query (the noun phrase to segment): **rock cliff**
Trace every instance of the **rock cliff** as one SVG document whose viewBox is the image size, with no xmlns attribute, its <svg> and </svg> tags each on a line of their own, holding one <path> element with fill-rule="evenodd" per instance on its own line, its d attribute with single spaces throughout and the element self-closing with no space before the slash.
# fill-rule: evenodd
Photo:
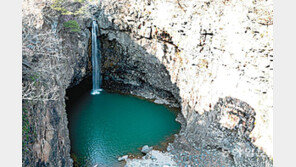
<svg viewBox="0 0 296 167">
<path fill-rule="evenodd" d="M 79 16 L 65 16 L 56 10 L 52 9 L 51 4 L 47 0 L 39 1 L 23 0 L 23 7 L 23 74 L 22 78 L 23 82 L 23 97 L 22 101 L 23 105 L 23 166 L 72 166 L 72 161 L 70 157 L 70 145 L 69 134 L 67 125 L 68 123 L 65 108 L 65 100 L 66 88 L 74 85 L 78 83 L 89 74 L 88 63 L 89 63 L 88 52 L 88 45 L 90 33 L 84 24 L 86 19 Z M 71 20 L 75 20 L 79 25 L 80 32 L 72 31 L 63 24 Z M 74 10 L 80 7 L 80 3 L 71 3 L 68 8 Z"/>
<path fill-rule="evenodd" d="M 107 90 L 130 94 L 173 107 L 180 108 L 181 112 L 178 120 L 183 124 L 181 132 L 176 137 L 175 142 L 168 147 L 168 151 L 164 156 L 172 157 L 178 166 L 192 165 L 229 166 L 272 166 L 272 103 L 273 91 L 272 87 L 273 73 L 273 47 L 272 20 L 273 16 L 272 1 L 207 0 L 207 1 L 182 0 L 142 1 L 135 0 L 119 1 L 115 0 L 101 1 L 96 4 L 89 4 L 87 10 L 90 15 L 62 15 L 60 11 L 52 9 L 51 5 L 45 1 L 36 2 L 27 0 L 23 2 L 23 18 L 34 18 L 33 20 L 23 19 L 23 116 L 23 124 L 29 127 L 22 131 L 25 143 L 23 157 L 24 166 L 71 166 L 70 149 L 65 108 L 65 90 L 69 87 L 78 83 L 89 74 L 91 68 L 89 62 L 89 28 L 92 18 L 98 22 L 102 59 L 103 88 Z M 73 2 L 66 5 L 69 10 L 76 10 L 81 8 L 82 4 Z M 140 164 L 144 161 L 127 159 L 127 165 Z M 73 20 L 78 23 L 78 27 L 71 24 Z M 47 40 L 41 38 L 40 34 L 45 34 Z M 65 26 L 66 22 L 73 26 Z"/>
<path fill-rule="evenodd" d="M 174 144 L 176 150 L 189 153 L 205 150 L 212 151 L 210 157 L 219 157 L 227 154 L 223 161 L 236 166 L 267 166 L 272 164 L 266 155 L 272 158 L 272 105 L 273 91 L 272 87 L 273 73 L 273 41 L 272 26 L 273 10 L 271 1 L 183 1 L 176 0 L 154 1 L 109 1 L 101 1 L 99 9 L 94 15 L 99 23 L 102 44 L 104 85 L 105 89 L 116 89 L 112 85 L 120 84 L 121 89 L 135 95 L 173 106 L 179 103 L 186 127 L 182 131 Z"/>
</svg>

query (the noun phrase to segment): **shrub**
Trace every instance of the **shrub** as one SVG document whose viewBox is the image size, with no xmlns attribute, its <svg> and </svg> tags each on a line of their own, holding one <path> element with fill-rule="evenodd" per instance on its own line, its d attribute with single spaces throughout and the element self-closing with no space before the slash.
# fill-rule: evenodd
<svg viewBox="0 0 296 167">
<path fill-rule="evenodd" d="M 51 5 L 52 9 L 57 10 L 55 11 L 60 11 L 62 15 L 76 15 L 85 14 L 85 9 L 87 5 L 90 1 L 93 1 L 91 0 L 73 0 L 75 1 L 71 0 L 72 1 L 66 0 L 52 0 L 52 4 Z M 67 7 L 69 3 L 71 3 L 72 2 L 77 2 L 82 4 L 82 6 L 80 8 L 73 11 L 69 10 L 68 7 Z"/>
<path fill-rule="evenodd" d="M 80 32 L 80 27 L 77 21 L 73 20 L 69 20 L 69 21 L 63 23 L 63 26 L 66 28 L 70 29 L 71 32 Z"/>
</svg>

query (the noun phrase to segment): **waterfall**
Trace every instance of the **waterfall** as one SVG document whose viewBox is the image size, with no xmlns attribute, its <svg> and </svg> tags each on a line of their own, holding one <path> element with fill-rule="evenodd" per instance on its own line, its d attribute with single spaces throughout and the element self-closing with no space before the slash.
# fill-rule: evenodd
<svg viewBox="0 0 296 167">
<path fill-rule="evenodd" d="M 100 89 L 101 78 L 100 73 L 100 64 L 101 58 L 99 41 L 97 37 L 98 37 L 98 26 L 96 21 L 94 20 L 93 19 L 92 26 L 92 74 L 93 88 L 91 94 L 96 95 L 96 94 L 100 94 L 100 91 L 102 91 L 102 89 Z"/>
</svg>

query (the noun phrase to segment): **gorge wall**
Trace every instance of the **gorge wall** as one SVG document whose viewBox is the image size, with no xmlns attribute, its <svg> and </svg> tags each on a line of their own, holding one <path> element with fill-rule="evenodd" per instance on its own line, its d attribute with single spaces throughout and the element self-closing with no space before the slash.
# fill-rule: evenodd
<svg viewBox="0 0 296 167">
<path fill-rule="evenodd" d="M 70 145 L 67 116 L 65 109 L 65 102 L 66 88 L 77 84 L 85 77 L 89 75 L 89 70 L 88 45 L 90 34 L 89 30 L 85 25 L 85 18 L 78 16 L 65 16 L 51 7 L 51 3 L 45 0 L 39 1 L 24 0 L 22 9 L 23 17 L 23 54 L 23 74 L 22 78 L 23 82 L 23 97 L 22 101 L 23 105 L 23 132 L 23 166 L 33 167 L 34 166 L 72 166 L 72 160 L 70 157 Z M 63 24 L 70 20 L 75 20 L 79 25 L 80 32 L 72 31 Z M 78 3 L 69 3 L 69 10 L 75 10 L 82 5 Z"/>
<path fill-rule="evenodd" d="M 273 43 L 272 26 L 273 10 L 271 1 L 229 1 L 225 0 L 191 1 L 170 0 L 156 1 L 151 0 L 143 1 L 134 0 L 120 1 L 113 0 L 101 1 L 96 4 L 89 4 L 87 10 L 90 15 L 61 15 L 59 11 L 53 10 L 46 1 L 35 2 L 26 0 L 23 4 L 23 18 L 34 16 L 35 21 L 23 19 L 23 94 L 34 92 L 27 96 L 23 96 L 23 114 L 28 121 L 23 121 L 23 125 L 28 125 L 28 130 L 23 131 L 25 142 L 23 157 L 24 166 L 71 166 L 70 149 L 65 108 L 65 90 L 81 81 L 84 77 L 88 76 L 91 69 L 89 62 L 89 29 L 92 17 L 98 21 L 102 52 L 102 72 L 104 89 L 137 96 L 162 104 L 181 109 L 181 114 L 177 119 L 183 124 L 181 132 L 176 136 L 175 142 L 169 145 L 168 154 L 174 159 L 178 166 L 192 165 L 229 166 L 272 166 L 272 116 Z M 70 20 L 74 20 L 78 23 L 80 31 L 76 33 L 63 25 Z M 81 3 L 68 3 L 69 10 L 81 9 Z M 127 165 L 142 164 L 142 160 L 128 160 Z M 33 38 L 39 34 L 47 34 L 47 40 Z M 56 45 L 41 45 L 49 43 L 49 39 L 56 41 Z"/>
<path fill-rule="evenodd" d="M 273 73 L 273 61 L 274 57 L 272 27 L 273 10 L 271 1 L 177 1 L 173 0 L 157 1 L 110 1 L 99 2 L 100 10 L 93 13 L 99 23 L 103 52 L 103 71 L 105 86 L 110 86 L 110 83 L 118 83 L 130 86 L 129 93 L 149 99 L 154 99 L 156 103 L 173 104 L 173 100 L 166 101 L 166 99 L 176 99 L 180 103 L 181 111 L 187 126 L 180 134 L 176 141 L 172 146 L 173 150 L 182 150 L 188 154 L 204 150 L 211 152 L 209 156 L 215 158 L 222 154 L 227 154 L 224 159 L 230 159 L 233 166 L 267 166 L 273 163 L 267 158 L 272 156 L 272 121 L 273 91 L 272 87 Z M 146 84 L 156 88 L 157 92 L 166 92 L 160 96 L 155 91 L 146 89 Z M 164 70 L 164 74 L 159 72 Z"/>
</svg>

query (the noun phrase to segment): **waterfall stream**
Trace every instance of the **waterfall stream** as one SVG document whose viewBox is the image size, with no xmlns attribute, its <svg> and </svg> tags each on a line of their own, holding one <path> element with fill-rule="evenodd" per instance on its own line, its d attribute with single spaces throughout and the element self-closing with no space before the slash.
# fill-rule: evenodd
<svg viewBox="0 0 296 167">
<path fill-rule="evenodd" d="M 100 88 L 101 81 L 100 70 L 100 64 L 101 58 L 99 41 L 97 37 L 98 37 L 98 26 L 96 21 L 94 20 L 92 23 L 92 74 L 93 88 L 91 93 L 92 95 L 101 94 L 99 93 L 103 90 L 101 89 Z"/>
</svg>

